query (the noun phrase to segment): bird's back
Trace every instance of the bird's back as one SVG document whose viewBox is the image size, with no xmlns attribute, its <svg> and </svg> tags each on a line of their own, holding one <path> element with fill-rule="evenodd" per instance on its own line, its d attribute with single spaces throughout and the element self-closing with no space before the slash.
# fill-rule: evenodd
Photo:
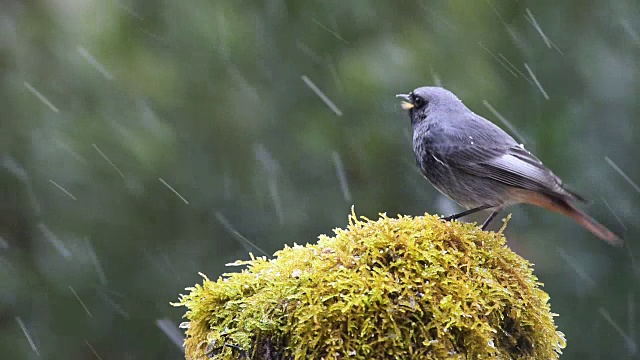
<svg viewBox="0 0 640 360">
<path fill-rule="evenodd" d="M 505 196 L 505 192 L 510 191 L 514 188 L 542 192 L 554 196 L 573 198 L 574 194 L 564 189 L 562 182 L 533 155 L 498 126 L 465 108 L 464 111 L 455 109 L 435 112 L 423 122 L 414 126 L 414 151 L 417 162 L 426 178 L 440 191 L 465 207 L 475 207 L 488 203 L 498 206 L 504 206 L 516 202 L 512 196 Z"/>
</svg>

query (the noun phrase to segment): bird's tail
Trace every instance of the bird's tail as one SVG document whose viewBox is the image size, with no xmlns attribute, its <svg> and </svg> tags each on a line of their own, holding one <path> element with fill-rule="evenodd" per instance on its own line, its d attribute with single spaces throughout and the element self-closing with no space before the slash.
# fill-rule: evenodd
<svg viewBox="0 0 640 360">
<path fill-rule="evenodd" d="M 544 195 L 538 193 L 533 196 L 529 196 L 527 202 L 565 215 L 573 219 L 582 226 L 601 239 L 613 245 L 620 246 L 623 244 L 621 237 L 613 232 L 603 225 L 570 203 L 565 199 L 559 197 Z"/>
<path fill-rule="evenodd" d="M 582 211 L 578 209 L 574 206 L 568 203 L 566 203 L 567 212 L 562 211 L 564 214 L 572 218 L 581 225 L 588 230 L 601 239 L 610 243 L 617 246 L 621 246 L 623 243 L 620 237 L 603 225 Z"/>
</svg>

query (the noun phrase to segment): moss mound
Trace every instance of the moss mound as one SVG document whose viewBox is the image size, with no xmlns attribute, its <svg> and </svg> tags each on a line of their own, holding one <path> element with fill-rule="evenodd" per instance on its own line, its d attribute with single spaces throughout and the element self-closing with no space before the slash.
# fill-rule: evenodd
<svg viewBox="0 0 640 360">
<path fill-rule="evenodd" d="M 175 305 L 187 307 L 187 338 L 185 342 L 187 359 L 383 359 L 387 358 L 440 359 L 556 359 L 565 345 L 564 335 L 555 328 L 546 293 L 541 290 L 528 262 L 509 250 L 501 233 L 482 232 L 475 225 L 456 222 L 444 222 L 435 216 L 387 218 L 384 214 L 378 221 L 358 220 L 352 214 L 347 230 L 336 229 L 334 237 L 321 236 L 317 244 L 287 248 L 276 253 L 274 259 L 254 258 L 250 261 L 238 261 L 233 265 L 246 265 L 247 269 L 237 273 L 226 274 L 215 282 L 206 279 L 202 285 L 197 285 Z"/>
</svg>

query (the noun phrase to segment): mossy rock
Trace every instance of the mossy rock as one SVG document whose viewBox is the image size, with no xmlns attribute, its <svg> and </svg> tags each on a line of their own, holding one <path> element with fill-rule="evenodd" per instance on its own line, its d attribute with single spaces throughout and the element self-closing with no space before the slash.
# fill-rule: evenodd
<svg viewBox="0 0 640 360">
<path fill-rule="evenodd" d="M 445 222 L 435 216 L 387 218 L 384 214 L 378 221 L 358 220 L 352 214 L 347 230 L 336 229 L 334 237 L 321 236 L 317 244 L 288 247 L 276 253 L 274 259 L 257 258 L 232 264 L 248 268 L 238 273 L 225 274 L 215 282 L 206 279 L 180 298 L 178 305 L 187 307 L 186 355 L 188 359 L 520 359 L 557 359 L 565 343 L 563 334 L 556 330 L 548 303 L 548 295 L 540 289 L 541 285 L 532 273 L 531 264 L 509 249 L 501 232 L 483 232 L 476 225 L 457 222 Z"/>
</svg>

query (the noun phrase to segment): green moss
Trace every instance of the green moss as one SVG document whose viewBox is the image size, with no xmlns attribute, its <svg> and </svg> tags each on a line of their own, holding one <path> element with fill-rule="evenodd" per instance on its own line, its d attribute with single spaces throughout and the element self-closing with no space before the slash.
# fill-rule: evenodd
<svg viewBox="0 0 640 360">
<path fill-rule="evenodd" d="M 247 265 L 246 269 L 238 273 L 225 274 L 214 283 L 205 277 L 204 283 L 188 289 L 191 293 L 182 295 L 178 305 L 188 307 L 185 317 L 189 320 L 185 345 L 188 359 L 345 359 L 419 358 L 424 359 L 556 359 L 565 345 L 564 335 L 556 330 L 548 303 L 548 295 L 542 291 L 529 263 L 509 249 L 502 234 L 481 231 L 475 225 L 456 222 L 444 222 L 435 216 L 387 218 L 384 214 L 378 221 L 358 220 L 352 214 L 347 230 L 336 229 L 334 237 L 321 236 L 317 244 L 288 247 L 276 253 L 274 259 L 254 258 L 250 261 L 238 261 L 233 265 Z"/>
</svg>

